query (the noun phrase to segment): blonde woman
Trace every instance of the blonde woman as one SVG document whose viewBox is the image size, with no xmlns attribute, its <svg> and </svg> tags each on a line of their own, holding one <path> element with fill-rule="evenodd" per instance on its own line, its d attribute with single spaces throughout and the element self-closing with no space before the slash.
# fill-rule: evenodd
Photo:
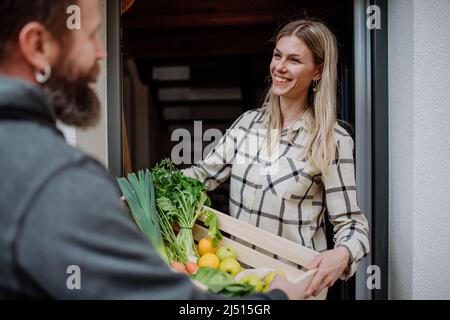
<svg viewBox="0 0 450 320">
<path fill-rule="evenodd" d="M 338 56 L 335 36 L 323 23 L 309 20 L 299 20 L 287 24 L 278 34 L 270 68 L 272 84 L 262 108 L 246 112 L 237 120 L 211 153 L 201 162 L 183 172 L 202 181 L 212 190 L 230 177 L 230 192 L 229 209 L 232 216 L 322 253 L 305 268 L 319 268 L 306 293 L 306 297 L 317 295 L 322 289 L 332 286 L 339 277 L 345 280 L 354 274 L 361 259 L 369 253 L 368 222 L 358 207 L 356 197 L 355 171 L 353 153 L 354 143 L 351 137 L 336 121 L 337 68 Z M 335 248 L 328 251 L 324 229 L 326 217 L 334 226 Z"/>
</svg>

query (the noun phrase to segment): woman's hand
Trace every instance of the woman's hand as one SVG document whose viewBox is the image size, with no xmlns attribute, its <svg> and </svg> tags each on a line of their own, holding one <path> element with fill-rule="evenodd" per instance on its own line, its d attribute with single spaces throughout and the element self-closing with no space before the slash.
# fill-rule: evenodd
<svg viewBox="0 0 450 320">
<path fill-rule="evenodd" d="M 349 253 L 345 247 L 340 246 L 335 248 L 336 249 L 326 251 L 318 255 L 312 262 L 304 267 L 308 270 L 319 268 L 318 270 L 306 291 L 305 292 L 305 298 L 318 295 L 324 288 L 333 286 L 334 284 L 344 272 L 347 269 L 350 257 Z"/>
</svg>

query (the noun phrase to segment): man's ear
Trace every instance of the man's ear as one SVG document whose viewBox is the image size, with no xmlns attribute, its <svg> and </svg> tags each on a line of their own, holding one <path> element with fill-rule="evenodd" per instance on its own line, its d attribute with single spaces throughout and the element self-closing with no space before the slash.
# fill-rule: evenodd
<svg viewBox="0 0 450 320">
<path fill-rule="evenodd" d="M 57 42 L 43 25 L 37 22 L 30 22 L 23 27 L 19 35 L 18 42 L 18 48 L 27 62 L 34 71 L 41 71 L 45 70 L 46 66 L 51 65 L 54 63 L 59 53 L 59 48 Z"/>
<path fill-rule="evenodd" d="M 322 64 L 321 64 L 318 69 L 317 73 L 316 74 L 313 78 L 313 80 L 317 81 L 321 79 L 322 78 L 323 70 L 324 65 Z"/>
</svg>

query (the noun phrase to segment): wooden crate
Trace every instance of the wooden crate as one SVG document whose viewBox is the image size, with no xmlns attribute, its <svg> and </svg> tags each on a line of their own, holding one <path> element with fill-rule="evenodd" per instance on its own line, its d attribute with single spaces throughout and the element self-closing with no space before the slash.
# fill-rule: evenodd
<svg viewBox="0 0 450 320">
<path fill-rule="evenodd" d="M 315 251 L 246 223 L 211 208 L 206 208 L 215 213 L 218 219 L 220 230 L 265 250 L 298 265 L 303 266 L 312 261 L 318 253 Z M 306 272 L 264 254 L 229 238 L 224 237 L 220 244 L 230 246 L 235 249 L 237 256 L 237 260 L 244 264 L 256 269 L 261 268 L 267 268 L 285 272 L 289 280 L 306 289 L 318 269 L 311 270 Z M 197 224 L 193 228 L 194 237 L 197 241 L 208 235 L 208 229 Z M 327 289 L 324 289 L 319 295 L 311 299 L 322 300 L 326 299 Z M 203 221 L 203 217 L 199 220 Z"/>
</svg>

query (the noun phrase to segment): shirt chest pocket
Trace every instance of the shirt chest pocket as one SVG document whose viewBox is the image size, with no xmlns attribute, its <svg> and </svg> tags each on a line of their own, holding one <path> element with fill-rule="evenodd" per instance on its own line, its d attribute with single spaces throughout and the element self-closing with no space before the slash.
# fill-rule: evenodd
<svg viewBox="0 0 450 320">
<path fill-rule="evenodd" d="M 272 165 L 267 171 L 267 173 L 263 178 L 262 188 L 264 192 L 270 192 L 279 197 L 289 200 L 300 200 L 311 197 L 314 188 L 317 182 L 311 167 L 308 163 L 294 159 L 284 157 Z"/>
</svg>

